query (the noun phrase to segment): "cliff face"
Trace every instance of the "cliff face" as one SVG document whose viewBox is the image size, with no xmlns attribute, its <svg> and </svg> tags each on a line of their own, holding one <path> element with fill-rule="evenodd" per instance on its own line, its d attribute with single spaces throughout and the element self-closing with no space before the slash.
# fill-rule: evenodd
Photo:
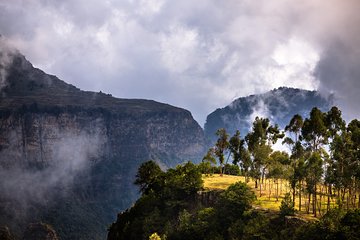
<svg viewBox="0 0 360 240">
<path fill-rule="evenodd" d="M 66 83 L 35 68 L 21 55 L 15 52 L 0 51 L 0 58 L 6 56 L 7 61 L 0 61 L 0 79 L 7 79 L 1 83 L 0 118 L 0 225 L 7 225 L 16 233 L 20 235 L 27 223 L 41 221 L 51 224 L 62 239 L 104 239 L 108 225 L 114 220 L 116 213 L 130 206 L 138 196 L 138 191 L 133 184 L 137 168 L 141 163 L 150 159 L 156 160 L 162 167 L 170 167 L 188 160 L 199 161 L 204 153 L 204 138 L 202 129 L 192 117 L 190 112 L 182 109 L 148 100 L 140 100 L 118 99 L 103 93 L 84 92 Z"/>
<path fill-rule="evenodd" d="M 232 103 L 225 107 L 217 110 L 208 115 L 205 125 L 205 136 L 213 142 L 216 141 L 215 131 L 220 128 L 225 128 L 230 134 L 234 134 L 236 130 L 240 130 L 243 137 L 251 130 L 252 122 L 256 116 L 269 118 L 271 122 L 278 124 L 282 128 L 284 128 L 295 114 L 299 114 L 306 118 L 313 107 L 317 107 L 324 111 L 328 111 L 333 101 L 333 96 L 324 97 L 319 92 L 290 88 L 283 87 L 264 93 L 265 94 L 252 95 L 236 99 Z"/>
</svg>

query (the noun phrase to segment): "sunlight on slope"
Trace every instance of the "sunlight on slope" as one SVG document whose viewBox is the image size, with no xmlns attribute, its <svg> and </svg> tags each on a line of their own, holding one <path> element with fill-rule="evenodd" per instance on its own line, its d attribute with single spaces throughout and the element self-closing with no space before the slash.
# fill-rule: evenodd
<svg viewBox="0 0 360 240">
<path fill-rule="evenodd" d="M 260 188 L 255 188 L 255 182 L 251 180 L 247 183 L 250 188 L 255 192 L 257 199 L 254 203 L 255 208 L 266 209 L 275 211 L 279 211 L 279 209 L 285 193 L 290 192 L 290 188 L 288 182 L 284 180 L 279 180 L 278 184 L 272 179 L 266 179 L 262 185 L 261 196 L 260 195 Z M 225 190 L 229 186 L 234 183 L 239 182 L 245 182 L 245 176 L 238 176 L 226 175 L 220 176 L 220 174 L 214 174 L 212 175 L 203 175 L 204 184 L 204 188 L 210 190 Z M 303 207 L 301 213 L 300 213 L 302 217 L 309 220 L 312 219 L 316 219 L 310 214 L 306 214 L 305 209 L 305 198 L 302 205 Z M 298 204 L 296 204 L 297 209 Z M 298 202 L 298 199 L 295 200 Z"/>
</svg>

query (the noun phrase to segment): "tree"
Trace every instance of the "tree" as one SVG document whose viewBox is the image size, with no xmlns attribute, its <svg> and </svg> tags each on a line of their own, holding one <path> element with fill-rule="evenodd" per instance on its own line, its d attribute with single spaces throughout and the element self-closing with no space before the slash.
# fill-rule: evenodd
<svg viewBox="0 0 360 240">
<path fill-rule="evenodd" d="M 244 148 L 244 149 L 241 155 L 243 156 L 241 157 L 242 161 L 240 163 L 241 172 L 242 172 L 245 178 L 245 182 L 248 182 L 249 180 L 249 174 L 252 163 L 251 164 L 251 160 L 250 151 L 249 153 L 248 149 Z"/>
<path fill-rule="evenodd" d="M 360 192 L 360 142 L 360 121 L 356 119 L 350 122 L 347 128 L 347 131 L 350 137 L 351 142 L 350 140 L 351 145 L 347 150 L 349 151 L 349 155 L 353 157 L 348 159 L 347 164 L 347 169 L 352 171 L 348 171 L 347 174 L 348 176 L 352 176 L 353 183 L 354 189 L 355 189 L 359 192 Z M 358 206 L 360 209 L 360 193 L 359 193 L 359 197 Z"/>
<path fill-rule="evenodd" d="M 290 193 L 286 193 L 283 200 L 282 200 L 280 208 L 280 214 L 283 216 L 293 216 L 295 213 L 294 202 L 291 198 L 291 197 Z"/>
<path fill-rule="evenodd" d="M 336 107 L 332 107 L 330 111 L 326 115 L 326 123 L 328 130 L 328 136 L 330 143 L 330 157 L 329 157 L 325 167 L 326 170 L 325 175 L 325 184 L 327 185 L 328 193 L 327 210 L 331 209 L 330 208 L 330 197 L 332 194 L 332 187 L 333 185 L 339 192 L 347 186 L 346 181 L 344 177 L 344 170 L 346 167 L 346 163 L 349 159 L 349 150 L 350 144 L 349 140 L 349 135 L 346 131 L 346 124 L 341 115 L 341 111 Z M 340 205 L 341 205 L 343 200 L 342 198 L 338 198 Z"/>
<path fill-rule="evenodd" d="M 163 173 L 159 166 L 153 161 L 151 160 L 141 164 L 136 175 L 136 178 L 134 183 L 140 187 L 140 191 L 145 194 L 149 192 L 154 186 L 159 176 Z"/>
<path fill-rule="evenodd" d="M 297 114 L 293 116 L 289 123 L 285 128 L 285 131 L 288 132 L 292 133 L 295 135 L 294 142 L 298 142 L 300 137 L 301 131 L 302 128 L 304 123 L 303 120 L 302 116 L 301 116 L 298 114 Z"/>
<path fill-rule="evenodd" d="M 285 128 L 285 131 L 289 133 L 289 135 L 294 135 L 293 138 L 287 137 L 284 139 L 283 144 L 288 144 L 291 148 L 291 160 L 292 173 L 288 177 L 292 190 L 293 197 L 292 197 L 294 205 L 295 205 L 296 188 L 297 184 L 300 187 L 299 192 L 299 210 L 301 210 L 301 182 L 303 178 L 300 173 L 299 163 L 299 159 L 303 157 L 304 151 L 300 140 L 301 138 L 301 130 L 304 123 L 303 119 L 300 115 L 296 114 L 292 118 L 289 123 Z"/>
<path fill-rule="evenodd" d="M 248 151 L 245 147 L 245 140 L 240 138 L 240 131 L 237 130 L 235 134 L 230 138 L 229 143 L 229 148 L 230 152 L 232 155 L 232 161 L 234 165 L 239 165 L 242 172 L 245 177 L 245 179 L 247 182 L 248 172 L 251 165 L 251 161 L 250 156 Z"/>
<path fill-rule="evenodd" d="M 168 197 L 170 199 L 186 199 L 187 197 L 191 197 L 195 194 L 202 188 L 203 184 L 202 176 L 196 165 L 190 162 L 184 163 L 186 164 L 176 166 L 176 169 L 170 169 L 166 172 L 162 190 L 163 191 L 161 194 Z"/>
<path fill-rule="evenodd" d="M 236 165 L 241 161 L 243 151 L 245 150 L 244 145 L 244 141 L 240 136 L 240 132 L 238 129 L 235 134 L 230 138 L 229 143 L 229 148 L 231 155 L 232 153 L 233 164 Z"/>
<path fill-rule="evenodd" d="M 238 182 L 237 183 L 230 185 L 221 195 L 218 203 L 219 207 L 218 208 L 220 212 L 221 218 L 224 223 L 229 226 L 231 222 L 233 222 L 243 215 L 245 211 L 251 209 L 253 201 L 257 198 L 254 193 L 246 184 L 247 183 Z"/>
<path fill-rule="evenodd" d="M 215 166 L 216 162 L 215 153 L 214 148 L 210 148 L 207 152 L 205 156 L 203 157 L 202 162 L 199 166 L 200 167 L 201 167 L 203 173 L 208 174 L 211 172 L 213 166 L 211 165 L 214 164 Z"/>
<path fill-rule="evenodd" d="M 275 143 L 280 138 L 285 137 L 282 133 L 281 134 L 277 125 L 274 126 L 270 125 L 269 119 L 256 117 L 253 123 L 252 131 L 248 133 L 245 138 L 248 148 L 248 149 L 252 156 L 252 163 L 251 172 L 252 176 L 255 180 L 255 188 L 259 187 L 258 186 L 258 181 L 264 180 L 266 170 L 268 166 L 268 162 L 269 156 L 272 152 L 271 145 Z M 260 196 L 261 194 L 261 182 L 260 184 Z"/>
<path fill-rule="evenodd" d="M 323 162 L 320 153 L 316 152 L 315 152 L 310 155 L 305 164 L 306 174 L 306 176 L 307 190 L 309 194 L 309 205 L 310 203 L 310 195 L 312 194 L 313 198 L 313 202 L 312 200 L 313 206 L 313 213 L 316 218 L 317 212 L 316 214 L 317 194 L 317 185 L 320 181 L 321 177 L 323 173 Z M 309 212 L 309 208 L 308 206 L 308 210 Z"/>
<path fill-rule="evenodd" d="M 304 158 L 299 158 L 296 165 L 295 165 L 293 178 L 290 182 L 293 187 L 293 183 L 296 187 L 296 183 L 298 183 L 299 195 L 299 211 L 301 211 L 302 201 L 302 183 L 306 176 L 306 168 Z M 293 191 L 293 195 L 294 197 L 294 193 Z M 294 199 L 293 200 L 294 202 Z M 295 206 L 295 203 L 294 204 Z"/>
<path fill-rule="evenodd" d="M 306 143 L 309 151 L 308 157 L 305 162 L 307 175 L 306 178 L 307 188 L 309 195 L 309 205 L 310 203 L 310 196 L 313 195 L 313 213 L 316 217 L 317 191 L 317 185 L 320 180 L 322 176 L 323 170 L 323 161 L 322 157 L 326 156 L 323 146 L 324 144 L 328 143 L 328 138 L 329 134 L 327 122 L 327 114 L 322 112 L 317 108 L 315 107 L 311 110 L 309 118 L 306 118 L 302 130 L 302 136 Z M 309 212 L 309 206 L 308 209 Z"/>
<path fill-rule="evenodd" d="M 267 176 L 270 178 L 274 178 L 276 181 L 276 201 L 278 201 L 279 193 L 279 179 L 287 179 L 289 174 L 289 157 L 287 153 L 279 151 L 276 151 L 271 154 L 269 159 L 270 159 L 269 167 Z"/>
<path fill-rule="evenodd" d="M 229 145 L 228 138 L 229 137 L 225 129 L 223 128 L 217 130 L 216 134 L 218 137 L 217 141 L 215 145 L 215 154 L 218 158 L 221 170 L 221 176 L 223 173 L 223 167 L 225 160 L 224 158 L 225 152 L 228 148 Z"/>
<path fill-rule="evenodd" d="M 318 109 L 319 108 L 314 107 L 311 111 L 310 113 L 310 117 L 305 119 L 304 124 L 302 130 L 302 135 L 304 139 L 308 144 L 309 148 L 314 152 L 319 151 L 322 145 L 326 143 L 327 143 L 327 137 L 328 135 L 326 123 L 325 114 Z"/>
</svg>

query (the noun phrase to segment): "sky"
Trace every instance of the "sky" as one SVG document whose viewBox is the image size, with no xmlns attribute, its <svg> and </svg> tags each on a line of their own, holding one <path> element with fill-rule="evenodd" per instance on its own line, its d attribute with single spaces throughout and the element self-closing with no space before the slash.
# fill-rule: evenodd
<svg viewBox="0 0 360 240">
<path fill-rule="evenodd" d="M 84 90 L 107 92 L 118 98 L 135 98 L 152 99 L 190 110 L 202 127 L 207 115 L 216 109 L 227 105 L 235 98 L 268 91 L 281 86 L 293 87 L 319 91 L 325 94 L 334 93 L 346 119 L 359 118 L 360 86 L 360 0 L 305 0 L 301 1 L 285 0 L 196 0 L 171 1 L 167 0 L 12 0 L 0 0 L 0 33 L 7 42 L 21 51 L 34 66 Z"/>
</svg>

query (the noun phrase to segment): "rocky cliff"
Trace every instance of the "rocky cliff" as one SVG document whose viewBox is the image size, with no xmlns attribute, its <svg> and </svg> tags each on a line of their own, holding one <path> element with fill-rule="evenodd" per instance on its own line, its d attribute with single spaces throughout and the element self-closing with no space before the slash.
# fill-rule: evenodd
<svg viewBox="0 0 360 240">
<path fill-rule="evenodd" d="M 328 111 L 333 103 L 333 96 L 322 96 L 319 92 L 290 88 L 282 87 L 265 93 L 238 98 L 224 108 L 218 109 L 208 115 L 204 128 L 206 137 L 212 142 L 216 141 L 215 131 L 220 128 L 225 128 L 230 134 L 234 134 L 236 130 L 239 130 L 244 137 L 249 131 L 256 116 L 269 118 L 271 122 L 278 124 L 282 128 L 284 128 L 295 114 L 299 114 L 306 117 L 314 106 L 324 111 Z"/>
<path fill-rule="evenodd" d="M 199 161 L 204 153 L 204 138 L 202 129 L 192 117 L 189 111 L 153 101 L 143 100 L 117 99 L 107 94 L 83 91 L 35 68 L 20 54 L 14 50 L 0 49 L 0 169 L 0 225 L 8 225 L 19 237 L 29 222 L 37 222 L 41 221 L 51 224 L 61 239 L 103 239 L 108 225 L 115 219 L 116 213 L 130 206 L 138 196 L 138 192 L 133 183 L 137 168 L 144 161 L 154 158 L 162 167 L 169 167 L 188 160 Z"/>
</svg>

